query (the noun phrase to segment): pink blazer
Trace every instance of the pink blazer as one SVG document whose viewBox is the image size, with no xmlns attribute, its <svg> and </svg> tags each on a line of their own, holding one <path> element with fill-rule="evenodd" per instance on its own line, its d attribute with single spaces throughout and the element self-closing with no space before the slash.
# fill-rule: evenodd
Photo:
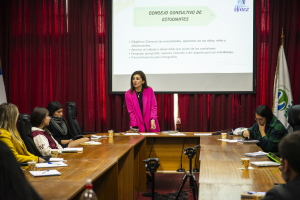
<svg viewBox="0 0 300 200">
<path fill-rule="evenodd" d="M 127 107 L 130 117 L 130 127 L 138 126 L 139 130 L 139 132 L 145 132 L 144 123 L 144 121 L 148 132 L 160 132 L 160 130 L 157 118 L 157 102 L 152 88 L 148 88 L 144 89 L 143 94 L 143 115 L 142 117 L 141 111 L 137 97 L 135 91 L 131 94 L 129 89 L 125 94 L 125 99 Z M 151 128 L 151 124 L 150 120 L 152 119 L 156 120 L 155 121 L 156 127 L 157 128 L 153 130 L 149 128 Z"/>
</svg>

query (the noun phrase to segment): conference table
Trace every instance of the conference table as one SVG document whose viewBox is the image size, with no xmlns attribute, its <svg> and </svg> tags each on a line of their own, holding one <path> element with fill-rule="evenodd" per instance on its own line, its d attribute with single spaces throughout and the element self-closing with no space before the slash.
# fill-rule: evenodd
<svg viewBox="0 0 300 200">
<path fill-rule="evenodd" d="M 182 154 L 182 148 L 191 147 L 201 144 L 197 151 L 197 155 L 193 160 L 193 164 L 200 168 L 199 177 L 199 199 L 241 199 L 241 193 L 244 191 L 260 191 L 265 192 L 272 188 L 274 183 L 285 183 L 281 176 L 281 172 L 275 167 L 255 167 L 249 170 L 240 170 L 241 164 L 241 159 L 245 153 L 258 151 L 261 149 L 255 144 L 244 144 L 223 142 L 218 140 L 222 136 L 195 136 L 194 133 L 183 133 L 186 135 L 170 136 L 169 134 L 157 133 L 157 135 L 147 135 L 129 136 L 121 134 L 117 134 L 112 138 L 104 138 L 100 140 L 101 145 L 83 145 L 83 153 L 64 153 L 58 156 L 64 158 L 67 162 L 68 166 L 55 168 L 62 174 L 61 176 L 43 177 L 31 177 L 27 171 L 25 174 L 27 179 L 30 183 L 43 199 L 79 199 L 81 194 L 84 190 L 85 184 L 87 179 L 92 179 L 94 190 L 99 199 L 134 199 L 134 192 L 139 191 L 140 193 L 146 191 L 146 171 L 144 159 L 158 157 L 161 166 L 158 168 L 158 172 L 175 172 L 180 166 L 182 161 L 182 166 L 185 170 L 189 170 L 189 161 L 186 155 Z M 251 158 L 251 161 L 258 160 L 268 160 L 268 158 Z M 99 133 L 98 135 L 107 135 L 107 133 Z M 230 138 L 236 138 L 236 136 L 227 136 Z M 40 168 L 37 170 L 45 170 L 45 168 Z"/>
<path fill-rule="evenodd" d="M 263 151 L 256 144 L 238 143 L 231 143 L 224 141 L 220 141 L 221 137 L 220 135 L 216 136 L 201 137 L 200 142 L 200 155 L 199 159 L 200 161 L 199 184 L 199 199 L 212 200 L 219 199 L 230 200 L 241 199 L 241 193 L 250 191 L 261 192 L 265 192 L 274 187 L 274 183 L 285 183 L 281 176 L 281 173 L 278 167 L 258 167 L 251 165 L 249 165 L 255 169 L 243 170 L 238 168 L 242 168 L 241 159 L 245 157 L 245 153 Z M 269 161 L 268 157 L 262 157 L 258 158 L 254 157 L 250 157 L 250 162 L 257 161 Z M 241 139 L 241 137 L 233 136 L 227 136 L 227 139 Z"/>
</svg>

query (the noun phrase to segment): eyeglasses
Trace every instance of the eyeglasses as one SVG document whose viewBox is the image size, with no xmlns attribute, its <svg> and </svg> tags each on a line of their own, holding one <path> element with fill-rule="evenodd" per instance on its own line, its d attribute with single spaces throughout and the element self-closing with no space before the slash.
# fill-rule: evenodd
<svg viewBox="0 0 300 200">
<path fill-rule="evenodd" d="M 258 119 L 254 118 L 255 122 L 256 121 L 262 122 L 264 119 L 265 118 L 261 119 Z"/>
</svg>

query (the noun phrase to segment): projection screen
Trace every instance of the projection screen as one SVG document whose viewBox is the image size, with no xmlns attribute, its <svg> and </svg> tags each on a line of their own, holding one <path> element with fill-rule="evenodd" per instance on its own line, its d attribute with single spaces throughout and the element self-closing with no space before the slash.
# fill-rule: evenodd
<svg viewBox="0 0 300 200">
<path fill-rule="evenodd" d="M 111 7 L 109 49 L 109 93 L 123 93 L 130 88 L 130 78 L 133 71 L 141 70 L 146 74 L 148 84 L 157 93 L 255 93 L 255 4 L 253 0 L 112 0 Z"/>
</svg>

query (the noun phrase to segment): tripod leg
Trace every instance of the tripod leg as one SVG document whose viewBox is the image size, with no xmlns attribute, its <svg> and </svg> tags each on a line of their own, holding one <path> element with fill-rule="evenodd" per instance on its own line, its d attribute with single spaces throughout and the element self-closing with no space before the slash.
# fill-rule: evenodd
<svg viewBox="0 0 300 200">
<path fill-rule="evenodd" d="M 187 176 L 186 174 L 183 180 L 183 183 L 181 184 L 180 189 L 175 199 L 175 200 L 179 200 L 178 199 L 183 188 L 185 183 L 188 178 L 188 174 Z"/>
<path fill-rule="evenodd" d="M 198 186 L 197 185 L 195 176 L 193 174 L 193 190 L 194 200 L 196 200 L 196 196 L 197 196 L 197 200 L 198 198 Z M 195 194 L 196 192 L 196 195 Z"/>
<path fill-rule="evenodd" d="M 154 172 L 151 172 L 152 178 L 152 200 L 155 200 L 155 192 L 154 194 L 155 188 L 155 177 Z"/>
</svg>

